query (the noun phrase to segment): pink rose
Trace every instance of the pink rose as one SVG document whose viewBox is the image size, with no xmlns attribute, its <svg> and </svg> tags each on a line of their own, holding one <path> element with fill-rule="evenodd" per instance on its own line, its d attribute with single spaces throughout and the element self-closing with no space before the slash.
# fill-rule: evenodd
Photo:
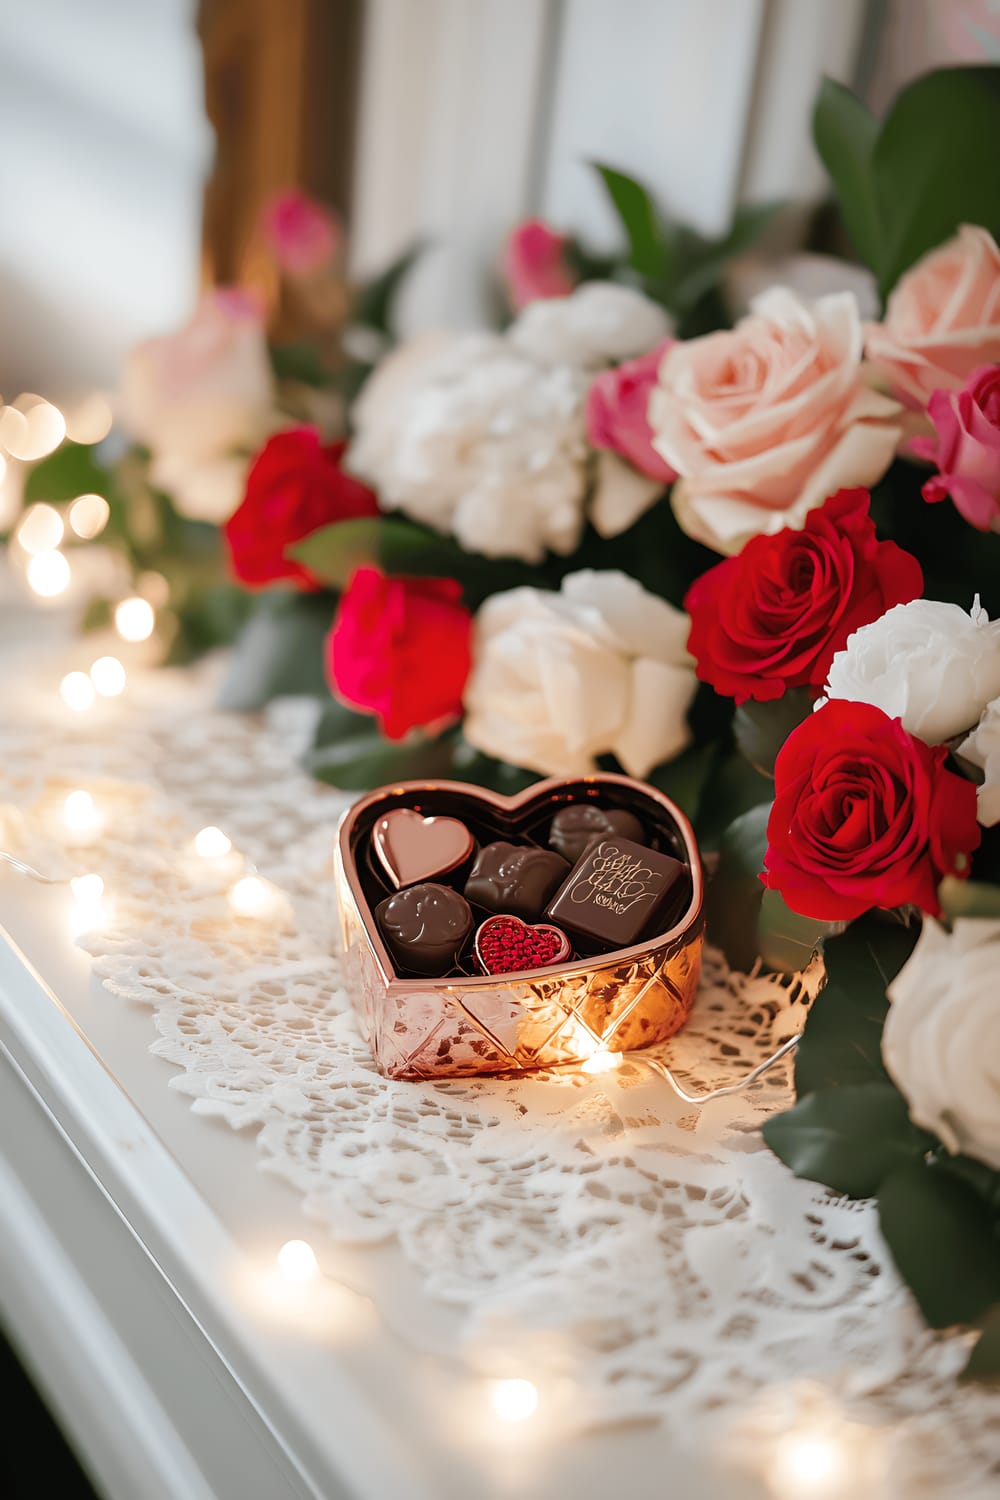
<svg viewBox="0 0 1000 1500">
<path fill-rule="evenodd" d="M 503 271 L 512 305 L 517 311 L 534 300 L 569 296 L 577 282 L 566 260 L 567 239 L 553 231 L 542 220 L 526 220 L 511 232 L 506 244 L 503 262 Z"/>
<path fill-rule="evenodd" d="M 692 536 L 723 553 L 736 554 L 750 536 L 803 525 L 806 515 L 839 489 L 871 486 L 890 464 L 899 438 L 898 405 L 869 387 L 862 361 L 862 332 L 856 300 L 847 292 L 809 302 L 779 287 L 753 300 L 750 313 L 732 329 L 673 345 L 662 360 L 648 408 L 655 450 L 681 475 L 671 494 L 680 525 Z"/>
<path fill-rule="evenodd" d="M 924 410 L 936 389 L 955 390 L 976 367 L 1000 361 L 1000 250 L 988 230 L 963 224 L 956 236 L 925 256 L 903 276 L 889 298 L 884 322 L 866 326 L 866 352 L 897 398 L 912 408 Z"/>
<path fill-rule="evenodd" d="M 325 268 L 333 259 L 341 244 L 342 232 L 339 220 L 331 211 L 301 190 L 289 189 L 272 196 L 261 214 L 262 229 L 274 256 L 282 270 L 294 276 L 304 276 Z"/>
<path fill-rule="evenodd" d="M 586 411 L 588 437 L 592 446 L 617 452 L 642 473 L 664 485 L 671 483 L 677 474 L 652 445 L 652 431 L 648 417 L 649 396 L 656 384 L 660 361 L 674 342 L 668 339 L 646 354 L 603 372 L 592 382 L 587 396 Z"/>
<path fill-rule="evenodd" d="M 936 432 L 936 438 L 915 438 L 911 445 L 914 453 L 936 464 L 940 473 L 925 482 L 921 493 L 928 502 L 938 502 L 950 496 L 959 512 L 979 530 L 1000 530 L 1000 365 L 982 367 L 970 375 L 961 391 L 936 390 L 931 397 L 927 410 Z"/>
</svg>

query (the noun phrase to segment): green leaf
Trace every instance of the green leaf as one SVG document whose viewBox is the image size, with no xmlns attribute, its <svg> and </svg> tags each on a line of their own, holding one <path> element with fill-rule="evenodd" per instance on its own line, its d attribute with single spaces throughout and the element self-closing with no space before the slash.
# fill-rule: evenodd
<svg viewBox="0 0 1000 1500">
<path fill-rule="evenodd" d="M 672 799 L 692 822 L 697 814 L 703 792 L 715 764 L 715 750 L 713 746 L 694 745 L 671 761 L 655 768 L 645 778 L 647 782 Z"/>
<path fill-rule="evenodd" d="M 881 1057 L 881 1038 L 888 1007 L 886 988 L 912 952 L 918 933 L 918 927 L 905 927 L 869 914 L 850 925 L 846 932 L 823 941 L 827 984 L 810 1009 L 796 1054 L 795 1069 L 796 1089 L 800 1096 L 832 1087 L 889 1081 Z"/>
<path fill-rule="evenodd" d="M 752 809 L 765 805 L 769 810 L 774 792 L 773 782 L 757 773 L 741 755 L 733 753 L 714 766 L 701 798 L 696 821 L 696 830 L 701 848 L 706 852 L 719 848 L 730 824 Z"/>
<path fill-rule="evenodd" d="M 937 889 L 943 913 L 950 919 L 963 918 L 1000 918 L 1000 886 L 979 881 L 961 879 L 954 876 L 945 876 Z"/>
<path fill-rule="evenodd" d="M 943 1170 L 911 1162 L 888 1175 L 878 1189 L 880 1227 L 901 1275 L 912 1290 L 927 1322 L 935 1329 L 976 1321 L 1000 1301 L 1000 1240 L 995 1219 L 973 1190 Z"/>
<path fill-rule="evenodd" d="M 841 924 L 806 917 L 791 910 L 777 890 L 764 889 L 758 920 L 758 948 L 760 956 L 768 968 L 780 972 L 794 973 L 806 968 L 823 939 L 833 932 L 840 931 Z"/>
<path fill-rule="evenodd" d="M 364 790 L 390 782 L 450 776 L 454 753 L 454 738 L 449 735 L 433 740 L 417 735 L 398 742 L 387 741 L 374 726 L 370 730 L 310 750 L 305 757 L 304 765 L 318 779 L 345 790 Z"/>
<path fill-rule="evenodd" d="M 642 276 L 662 281 L 669 273 L 670 250 L 665 231 L 649 194 L 645 188 L 634 179 L 611 167 L 598 162 L 590 163 L 599 174 L 625 231 L 629 246 L 629 265 Z"/>
<path fill-rule="evenodd" d="M 983 226 L 996 238 L 1000 237 L 1000 172 L 987 166 L 984 156 L 1000 138 L 1000 69 L 986 66 L 941 69 L 921 76 L 900 92 L 883 124 L 872 153 L 873 181 L 882 236 L 878 262 L 882 295 L 887 295 L 900 276 L 921 256 L 953 235 L 962 223 Z"/>
<path fill-rule="evenodd" d="M 219 706 L 228 710 L 249 711 L 261 708 L 275 697 L 301 694 L 328 697 L 324 674 L 324 641 L 332 621 L 335 606 L 329 594 L 301 594 L 276 591 L 262 596 L 257 608 L 241 632 L 234 647 L 228 673 L 220 693 Z"/>
<path fill-rule="evenodd" d="M 315 344 L 307 340 L 290 343 L 272 345 L 269 352 L 273 371 L 276 379 L 296 382 L 316 388 L 323 388 L 331 384 L 331 373 L 326 367 L 320 352 Z"/>
<path fill-rule="evenodd" d="M 34 465 L 27 477 L 24 489 L 24 504 L 43 502 L 58 504 L 67 502 L 84 493 L 97 493 L 107 498 L 108 487 L 114 485 L 113 475 L 98 463 L 93 446 L 64 443 L 61 447 Z"/>
<path fill-rule="evenodd" d="M 689 263 L 684 272 L 678 272 L 669 291 L 669 304 L 681 317 L 693 309 L 700 299 L 721 281 L 727 262 L 747 251 L 774 221 L 784 204 L 776 201 L 757 205 L 745 205 L 738 210 L 727 234 L 717 241 L 696 241 L 694 235 L 686 235 L 680 244 L 688 246 L 684 257 Z"/>
<path fill-rule="evenodd" d="M 933 1144 L 933 1139 L 910 1122 L 905 1100 L 889 1082 L 846 1086 L 806 1095 L 790 1110 L 767 1121 L 762 1130 L 769 1147 L 800 1177 L 818 1181 L 841 1193 L 857 1198 L 872 1197 L 892 1174 L 911 1163 L 921 1163 L 924 1154 Z"/>
<path fill-rule="evenodd" d="M 359 712 L 332 698 L 323 708 L 314 732 L 312 748 L 316 749 L 356 737 L 361 734 L 369 735 L 373 726 L 372 715 Z"/>
<path fill-rule="evenodd" d="M 771 807 L 770 803 L 753 808 L 733 821 L 725 831 L 719 843 L 719 865 L 709 884 L 706 897 L 706 923 L 709 940 L 722 949 L 732 968 L 745 971 L 751 968 L 757 957 L 757 919 L 764 888 L 759 879 L 767 844 L 766 827 Z"/>
<path fill-rule="evenodd" d="M 990 1310 L 986 1317 L 982 1334 L 974 1347 L 967 1363 L 960 1375 L 960 1379 L 1000 1380 L 1000 1302 Z"/>
<path fill-rule="evenodd" d="M 403 283 L 416 262 L 427 247 L 427 241 L 420 240 L 411 245 L 382 272 L 362 287 L 357 296 L 354 311 L 354 319 L 363 326 L 387 335 L 391 335 L 396 300 Z"/>
<path fill-rule="evenodd" d="M 767 702 L 749 701 L 736 707 L 733 723 L 733 732 L 738 748 L 754 768 L 764 775 L 773 776 L 775 760 L 790 733 L 810 715 L 813 705 L 813 696 L 805 687 L 787 691 L 781 698 Z"/>
<path fill-rule="evenodd" d="M 883 245 L 873 177 L 872 156 L 879 130 L 879 123 L 856 96 L 842 84 L 825 77 L 822 82 L 813 115 L 813 134 L 818 152 L 836 188 L 843 218 L 857 253 L 877 274 L 881 263 Z"/>
</svg>

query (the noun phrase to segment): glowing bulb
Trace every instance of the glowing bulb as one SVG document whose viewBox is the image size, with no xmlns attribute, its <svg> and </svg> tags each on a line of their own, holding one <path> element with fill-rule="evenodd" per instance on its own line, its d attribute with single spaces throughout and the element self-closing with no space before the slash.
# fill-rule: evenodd
<svg viewBox="0 0 1000 1500">
<path fill-rule="evenodd" d="M 218 828 L 214 826 L 207 826 L 199 831 L 194 840 L 195 851 L 201 857 L 207 859 L 221 858 L 230 852 L 232 845 L 231 840 Z"/>
<path fill-rule="evenodd" d="M 70 884 L 74 898 L 82 904 L 91 905 L 99 902 L 104 892 L 104 882 L 101 876 L 91 873 L 71 879 Z"/>
<path fill-rule="evenodd" d="M 304 1282 L 309 1280 L 318 1273 L 318 1264 L 314 1251 L 308 1243 L 302 1240 L 291 1240 L 283 1245 L 278 1253 L 277 1260 L 279 1268 L 283 1276 L 290 1281 Z"/>
<path fill-rule="evenodd" d="M 90 678 L 97 693 L 105 697 L 113 697 L 122 693 L 126 684 L 126 674 L 123 665 L 115 656 L 104 656 L 94 662 L 90 670 Z"/>
<path fill-rule="evenodd" d="M 24 414 L 12 406 L 5 406 L 0 411 L 0 444 L 15 457 L 19 456 L 18 450 L 26 437 L 28 428 L 27 420 Z"/>
<path fill-rule="evenodd" d="M 70 583 L 71 575 L 70 565 L 64 555 L 57 550 L 41 552 L 32 557 L 27 569 L 27 580 L 34 593 L 45 598 L 54 597 L 64 592 Z"/>
<path fill-rule="evenodd" d="M 621 1065 L 623 1055 L 619 1052 L 609 1051 L 605 1049 L 600 1049 L 595 1052 L 581 1064 L 581 1070 L 589 1074 L 599 1074 L 617 1070 Z"/>
<path fill-rule="evenodd" d="M 64 677 L 60 685 L 60 694 L 67 707 L 76 712 L 84 712 L 92 706 L 95 700 L 94 686 L 87 674 L 75 670 Z"/>
<path fill-rule="evenodd" d="M 146 640 L 152 633 L 155 622 L 155 615 L 152 607 L 147 600 L 138 597 L 134 597 L 122 601 L 115 610 L 115 625 L 122 638 L 130 642 L 140 642 Z"/>
<path fill-rule="evenodd" d="M 16 537 L 19 544 L 25 552 L 34 555 L 49 552 L 58 547 L 64 536 L 64 526 L 61 516 L 53 507 L 46 504 L 35 504 L 26 510 L 17 530 Z"/>
<path fill-rule="evenodd" d="M 70 508 L 68 516 L 70 527 L 77 536 L 85 540 L 91 540 L 100 534 L 107 524 L 110 514 L 110 508 L 107 501 L 101 496 L 95 493 L 79 495 Z"/>
<path fill-rule="evenodd" d="M 777 1443 L 771 1470 L 772 1486 L 778 1495 L 789 1500 L 801 1500 L 805 1496 L 822 1497 L 841 1493 L 847 1477 L 847 1461 L 843 1447 L 831 1436 L 821 1432 L 805 1433 L 791 1432 Z"/>
<path fill-rule="evenodd" d="M 86 790 L 75 790 L 67 795 L 64 804 L 64 820 L 68 829 L 80 833 L 90 832 L 97 828 L 98 820 L 97 811 L 92 797 Z"/>
<path fill-rule="evenodd" d="M 264 918 L 272 913 L 274 906 L 273 894 L 267 883 L 256 876 L 251 875 L 244 877 L 235 884 L 230 893 L 229 899 L 232 909 L 240 916 L 256 918 Z"/>
<path fill-rule="evenodd" d="M 537 1409 L 539 1400 L 537 1388 L 532 1382 L 526 1379 L 507 1379 L 493 1381 L 490 1392 L 490 1403 L 497 1418 L 506 1422 L 519 1422 L 531 1417 Z"/>
<path fill-rule="evenodd" d="M 55 450 L 66 436 L 66 424 L 61 412 L 53 404 L 35 395 L 26 394 L 19 397 L 13 407 L 6 408 L 0 427 L 0 441 L 14 457 L 26 461 L 34 461 L 46 456 Z"/>
<path fill-rule="evenodd" d="M 71 412 L 66 415 L 66 435 L 74 442 L 85 444 L 94 444 L 101 441 L 107 436 L 112 424 L 112 412 L 109 402 L 102 394 L 96 391 L 77 404 Z"/>
</svg>

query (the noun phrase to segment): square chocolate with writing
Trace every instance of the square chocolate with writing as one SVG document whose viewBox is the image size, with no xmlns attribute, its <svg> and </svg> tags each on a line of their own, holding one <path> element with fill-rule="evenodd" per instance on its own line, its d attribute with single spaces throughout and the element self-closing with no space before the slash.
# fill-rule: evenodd
<svg viewBox="0 0 1000 1500">
<path fill-rule="evenodd" d="M 669 925 L 670 912 L 680 905 L 688 893 L 687 867 L 677 859 L 624 838 L 611 836 L 600 840 L 585 851 L 545 911 L 547 916 L 583 946 L 605 945 L 612 948 L 627 948 L 654 925 Z"/>
</svg>

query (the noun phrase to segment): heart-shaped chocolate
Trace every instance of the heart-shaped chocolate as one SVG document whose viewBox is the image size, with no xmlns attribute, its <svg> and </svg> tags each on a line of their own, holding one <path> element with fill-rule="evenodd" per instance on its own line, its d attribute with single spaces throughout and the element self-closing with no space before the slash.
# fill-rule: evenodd
<svg viewBox="0 0 1000 1500">
<path fill-rule="evenodd" d="M 486 919 L 477 930 L 475 941 L 476 959 L 484 973 L 495 975 L 518 973 L 560 963 L 571 955 L 571 946 L 564 933 L 557 927 L 547 924 L 528 924 L 515 915 L 499 914 Z"/>
<path fill-rule="evenodd" d="M 439 877 L 459 867 L 473 852 L 475 842 L 468 828 L 457 819 L 445 816 L 425 816 L 412 808 L 398 807 L 388 812 L 377 821 L 372 832 L 373 846 L 379 861 L 393 885 L 398 889 Z"/>
</svg>

